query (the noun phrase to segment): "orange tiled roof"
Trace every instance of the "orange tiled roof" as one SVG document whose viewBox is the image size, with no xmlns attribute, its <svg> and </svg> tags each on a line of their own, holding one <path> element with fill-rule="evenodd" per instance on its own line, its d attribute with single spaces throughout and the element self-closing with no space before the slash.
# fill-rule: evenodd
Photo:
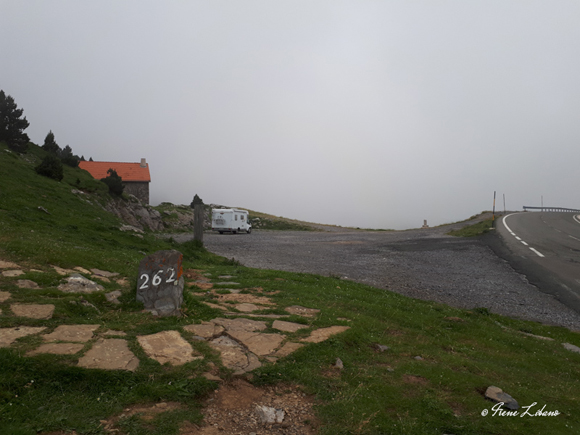
<svg viewBox="0 0 580 435">
<path fill-rule="evenodd" d="M 112 168 L 116 171 L 123 181 L 132 182 L 149 182 L 151 181 L 149 169 L 147 162 L 145 167 L 141 167 L 140 163 L 105 162 L 89 161 L 80 161 L 79 167 L 89 172 L 94 178 L 99 180 L 108 176 L 107 171 Z"/>
</svg>

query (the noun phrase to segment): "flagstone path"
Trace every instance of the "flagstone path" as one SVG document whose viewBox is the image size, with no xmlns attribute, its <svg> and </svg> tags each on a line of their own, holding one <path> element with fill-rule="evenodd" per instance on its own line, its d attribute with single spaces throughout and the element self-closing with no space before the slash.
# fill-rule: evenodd
<svg viewBox="0 0 580 435">
<path fill-rule="evenodd" d="M 313 330 L 307 338 L 295 337 L 297 331 L 311 328 L 311 325 L 279 320 L 293 314 L 301 316 L 310 322 L 321 310 L 298 306 L 286 307 L 287 315 L 260 313 L 278 307 L 269 296 L 279 292 L 265 292 L 259 287 L 242 289 L 239 283 L 232 281 L 222 281 L 235 277 L 227 275 L 219 276 L 214 284 L 203 270 L 190 269 L 184 272 L 190 293 L 211 308 L 221 309 L 227 317 L 217 317 L 208 322 L 194 323 L 185 326 L 180 330 L 168 330 L 153 334 L 135 337 L 146 356 L 162 364 L 179 365 L 205 358 L 191 346 L 194 341 L 206 341 L 210 347 L 219 353 L 223 365 L 238 374 L 243 374 L 284 357 L 301 348 L 307 343 L 318 343 L 350 328 L 345 326 L 335 326 Z M 24 354 L 30 357 L 41 354 L 78 355 L 78 367 L 135 371 L 140 361 L 130 349 L 125 331 L 110 331 L 97 324 L 60 325 L 55 328 L 25 326 L 25 319 L 47 320 L 52 318 L 55 308 L 53 304 L 13 303 L 9 305 L 0 315 L 14 315 L 22 318 L 22 326 L 10 328 L 0 328 L 0 347 L 11 347 L 20 338 L 31 335 L 40 335 L 43 343 Z M 65 293 L 81 293 L 104 292 L 104 288 L 92 279 L 108 282 L 113 278 L 121 286 L 127 286 L 128 280 L 117 273 L 78 266 L 72 269 L 51 266 L 64 280 L 58 288 Z M 14 263 L 0 260 L 3 277 L 14 278 L 27 274 L 27 270 Z M 13 282 L 21 289 L 41 289 L 35 281 L 19 279 Z M 122 294 L 122 290 L 116 290 L 105 295 L 109 301 L 115 303 Z M 0 291 L 0 304 L 14 298 L 9 291 Z M 279 332 L 264 332 L 270 328 Z M 235 289 L 223 288 L 235 285 Z"/>
</svg>

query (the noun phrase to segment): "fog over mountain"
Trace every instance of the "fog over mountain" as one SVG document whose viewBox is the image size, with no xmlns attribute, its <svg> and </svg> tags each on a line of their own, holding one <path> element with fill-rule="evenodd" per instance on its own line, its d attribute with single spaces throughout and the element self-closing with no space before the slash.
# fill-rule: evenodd
<svg viewBox="0 0 580 435">
<path fill-rule="evenodd" d="M 0 60 L 0 88 L 13 97 L 29 121 L 28 136 L 41 145 L 50 129 L 61 148 L 69 144 L 76 154 L 102 161 L 138 161 L 145 157 L 150 165 L 152 205 L 164 201 L 189 204 L 196 192 L 207 203 L 227 204 L 303 220 L 348 226 L 401 229 L 420 226 L 426 218 L 431 226 L 461 219 L 493 207 L 493 191 L 498 191 L 497 209 L 503 209 L 504 193 L 508 210 L 541 204 L 580 209 L 577 165 L 580 160 L 580 2 L 570 1 L 301 1 L 117 1 L 81 2 L 69 0 L 39 1 L 0 0 Z"/>
</svg>

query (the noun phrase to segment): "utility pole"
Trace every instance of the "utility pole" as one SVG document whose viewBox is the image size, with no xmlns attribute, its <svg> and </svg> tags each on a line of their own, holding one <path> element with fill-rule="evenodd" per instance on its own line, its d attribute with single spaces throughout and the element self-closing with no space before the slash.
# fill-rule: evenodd
<svg viewBox="0 0 580 435">
<path fill-rule="evenodd" d="M 492 214 L 492 221 L 496 220 L 495 219 L 495 209 L 496 195 L 496 191 L 494 191 L 493 209 Z"/>
<path fill-rule="evenodd" d="M 506 213 L 506 209 L 505 198 L 505 194 L 503 194 L 504 211 L 504 215 Z"/>
</svg>

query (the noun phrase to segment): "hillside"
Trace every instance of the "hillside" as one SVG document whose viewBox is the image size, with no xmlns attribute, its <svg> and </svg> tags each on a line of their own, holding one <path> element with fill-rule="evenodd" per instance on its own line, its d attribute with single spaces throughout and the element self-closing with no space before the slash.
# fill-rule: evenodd
<svg viewBox="0 0 580 435">
<path fill-rule="evenodd" d="M 61 183 L 38 175 L 33 171 L 43 152 L 35 146 L 25 156 L 10 152 L 0 143 L 0 434 L 17 435 L 113 434 L 206 435 L 235 433 L 344 435 L 351 434 L 480 434 L 579 433 L 580 355 L 573 350 L 580 344 L 579 334 L 565 329 L 496 315 L 483 308 L 464 310 L 411 298 L 339 278 L 241 267 L 237 262 L 213 255 L 194 242 L 179 244 L 157 238 L 153 232 L 121 231 L 124 222 L 104 209 L 110 200 L 104 186 L 79 170 L 67 168 Z M 136 297 L 139 262 L 149 253 L 171 249 L 182 251 L 185 286 L 181 317 L 161 317 L 145 312 Z M 532 414 L 542 408 L 557 415 L 541 417 L 500 416 L 497 403 L 485 398 L 490 386 L 499 387 L 518 401 L 520 416 L 528 405 Z M 60 286 L 77 273 L 103 287 L 92 293 L 65 292 Z M 272 423 L 260 423 L 266 411 L 271 413 Z"/>
</svg>

